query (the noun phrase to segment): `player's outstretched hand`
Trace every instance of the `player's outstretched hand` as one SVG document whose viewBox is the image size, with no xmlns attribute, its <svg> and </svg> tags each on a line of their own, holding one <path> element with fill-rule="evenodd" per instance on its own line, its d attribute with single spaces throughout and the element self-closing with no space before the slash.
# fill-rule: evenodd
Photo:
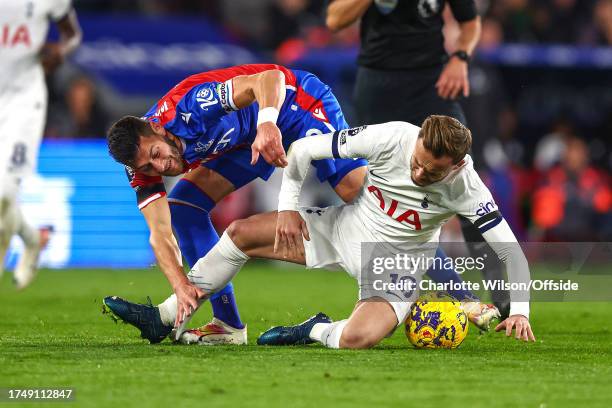
<svg viewBox="0 0 612 408">
<path fill-rule="evenodd" d="M 199 300 L 205 296 L 204 292 L 196 286 L 189 282 L 185 282 L 176 286 L 174 290 L 177 297 L 177 306 L 178 304 L 177 314 L 174 326 L 178 328 L 185 318 L 189 316 L 197 310 L 199 306 Z"/>
<path fill-rule="evenodd" d="M 515 328 L 515 338 L 519 340 L 530 341 L 535 341 L 535 337 L 532 331 L 529 321 L 525 316 L 516 314 L 518 315 L 513 315 L 504 320 L 495 327 L 496 333 L 505 329 L 506 336 L 510 337 L 512 334 L 513 328 Z"/>
<path fill-rule="evenodd" d="M 263 122 L 257 128 L 257 134 L 255 140 L 252 145 L 252 156 L 251 165 L 255 165 L 259 158 L 260 153 L 266 162 L 277 167 L 286 167 L 288 164 L 285 151 L 282 145 L 282 136 L 279 128 L 272 122 Z"/>
<path fill-rule="evenodd" d="M 464 97 L 468 97 L 470 87 L 468 79 L 467 63 L 456 58 L 451 58 L 450 60 L 444 68 L 435 86 L 440 97 L 444 99 L 455 99 L 461 92 Z"/>
<path fill-rule="evenodd" d="M 298 211 L 278 211 L 274 249 L 274 253 L 281 254 L 284 259 L 301 259 L 305 256 L 303 239 L 310 240 L 309 233 L 305 222 Z"/>
</svg>

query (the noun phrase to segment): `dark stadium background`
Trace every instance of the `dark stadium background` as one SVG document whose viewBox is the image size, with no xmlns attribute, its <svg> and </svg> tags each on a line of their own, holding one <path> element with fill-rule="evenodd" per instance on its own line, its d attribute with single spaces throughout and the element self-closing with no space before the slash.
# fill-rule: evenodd
<svg viewBox="0 0 612 408">
<path fill-rule="evenodd" d="M 243 63 L 273 62 L 314 72 L 334 89 L 351 125 L 359 125 L 353 113 L 351 92 L 354 80 L 358 33 L 357 26 L 334 35 L 324 27 L 324 1 L 291 0 L 121 1 L 83 0 L 74 2 L 84 34 L 83 44 L 61 69 L 48 78 L 50 102 L 44 142 L 41 150 L 38 176 L 24 185 L 25 211 L 40 224 L 53 224 L 57 231 L 43 257 L 43 267 L 146 267 L 154 262 L 146 226 L 135 205 L 135 199 L 121 167 L 107 155 L 103 137 L 110 123 L 125 114 L 141 115 L 174 84 L 191 73 Z M 612 240 L 612 173 L 612 0 L 503 0 L 478 2 L 483 28 L 481 41 L 470 69 L 471 97 L 462 101 L 475 140 L 474 151 L 475 161 L 520 240 L 583 241 Z M 274 209 L 278 183 L 252 185 L 227 198 L 214 212 L 216 226 L 222 230 L 231 220 L 264 210 Z M 324 205 L 334 199 L 324 187 L 308 199 Z M 452 21 L 446 28 L 447 41 L 457 34 Z M 451 225 L 446 232 L 447 239 L 460 239 Z"/>
</svg>

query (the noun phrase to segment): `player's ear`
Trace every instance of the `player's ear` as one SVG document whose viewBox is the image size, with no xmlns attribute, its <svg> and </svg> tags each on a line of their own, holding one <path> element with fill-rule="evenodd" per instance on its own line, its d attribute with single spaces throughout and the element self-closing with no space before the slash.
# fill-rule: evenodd
<svg viewBox="0 0 612 408">
<path fill-rule="evenodd" d="M 149 124 L 154 134 L 162 136 L 166 134 L 166 131 L 164 127 L 160 123 L 154 122 L 149 122 Z"/>
</svg>

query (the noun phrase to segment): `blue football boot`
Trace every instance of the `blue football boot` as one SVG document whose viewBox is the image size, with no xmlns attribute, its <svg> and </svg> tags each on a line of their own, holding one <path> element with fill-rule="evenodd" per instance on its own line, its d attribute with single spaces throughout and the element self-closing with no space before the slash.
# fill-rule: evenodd
<svg viewBox="0 0 612 408">
<path fill-rule="evenodd" d="M 108 296 L 103 299 L 103 313 L 108 314 L 115 322 L 122 321 L 132 325 L 140 330 L 142 338 L 149 340 L 151 344 L 161 342 L 169 335 L 173 328 L 172 326 L 163 324 L 160 316 L 159 309 L 151 304 L 150 299 L 148 305 L 133 303 L 127 301 L 116 296 Z"/>
<path fill-rule="evenodd" d="M 316 323 L 332 323 L 332 320 L 326 315 L 321 312 L 302 323 L 294 326 L 277 326 L 270 329 L 260 335 L 257 340 L 257 345 L 300 345 L 309 344 L 314 342 L 309 336 L 311 330 Z"/>
</svg>

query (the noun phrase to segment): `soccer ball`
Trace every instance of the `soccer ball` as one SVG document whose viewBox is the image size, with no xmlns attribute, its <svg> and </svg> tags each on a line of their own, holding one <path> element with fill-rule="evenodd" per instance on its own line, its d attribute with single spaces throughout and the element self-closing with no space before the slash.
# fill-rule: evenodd
<svg viewBox="0 0 612 408">
<path fill-rule="evenodd" d="M 468 318 L 461 308 L 459 301 L 444 292 L 433 292 L 425 295 L 415 302 L 405 323 L 406 335 L 411 344 L 418 348 L 456 348 L 463 342 L 468 332 Z"/>
</svg>

